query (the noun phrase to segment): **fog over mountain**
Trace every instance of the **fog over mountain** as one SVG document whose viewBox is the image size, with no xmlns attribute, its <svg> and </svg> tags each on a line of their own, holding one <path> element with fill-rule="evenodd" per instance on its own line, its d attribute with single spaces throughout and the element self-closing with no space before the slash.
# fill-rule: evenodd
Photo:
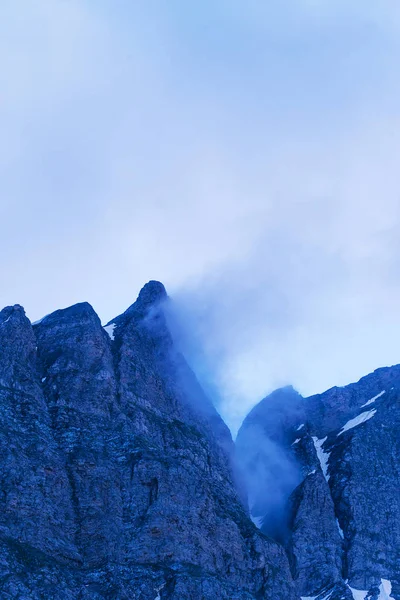
<svg viewBox="0 0 400 600">
<path fill-rule="evenodd" d="M 304 399 L 291 385 L 277 390 L 257 404 L 244 419 L 234 445 L 230 431 L 183 355 L 171 321 L 171 302 L 161 282 L 150 281 L 143 287 L 134 303 L 104 326 L 88 301 L 57 310 L 32 325 L 20 304 L 0 310 L 0 599 L 61 600 L 314 600 L 400 600 L 400 443 L 400 365 L 379 369 L 352 384 Z"/>
<path fill-rule="evenodd" d="M 377 367 L 398 363 L 397 340 L 400 332 L 398 266 L 399 190 L 397 160 L 399 152 L 399 58 L 400 9 L 393 0 L 344 2 L 223 0 L 189 3 L 182 0 L 139 2 L 92 0 L 25 0 L 2 2 L 0 9 L 0 128 L 0 206 L 2 270 L 1 306 L 23 303 L 32 322 L 59 308 L 90 299 L 104 322 L 125 309 L 149 277 L 162 280 L 177 303 L 192 356 L 207 385 L 218 391 L 220 409 L 234 433 L 254 403 L 276 388 L 290 383 L 305 396 L 354 380 Z"/>
</svg>

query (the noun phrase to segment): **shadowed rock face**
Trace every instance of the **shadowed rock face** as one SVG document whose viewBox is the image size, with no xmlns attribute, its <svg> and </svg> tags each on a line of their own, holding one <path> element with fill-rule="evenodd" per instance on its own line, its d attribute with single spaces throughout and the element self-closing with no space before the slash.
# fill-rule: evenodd
<svg viewBox="0 0 400 600">
<path fill-rule="evenodd" d="M 80 561 L 80 554 L 75 544 L 76 526 L 73 513 L 72 496 L 65 465 L 53 436 L 51 424 L 36 367 L 36 341 L 30 323 L 19 305 L 5 308 L 0 314 L 0 458 L 0 541 L 19 545 L 20 551 L 39 555 L 51 555 L 62 563 L 76 563 Z"/>
<path fill-rule="evenodd" d="M 235 487 L 231 461 L 233 446 L 229 431 L 204 393 L 182 356 L 176 351 L 164 317 L 163 303 L 168 301 L 163 285 L 152 281 L 143 288 L 136 303 L 107 326 L 108 335 L 91 306 L 85 303 L 52 313 L 32 328 L 21 307 L 5 308 L 0 314 L 1 495 L 0 500 L 0 597 L 38 599 L 215 600 L 252 599 L 297 600 L 284 550 L 259 532 L 249 520 Z"/>
<path fill-rule="evenodd" d="M 117 464 L 114 460 L 112 438 L 113 421 L 116 417 L 116 385 L 109 339 L 92 307 L 84 303 L 54 313 L 34 327 L 38 346 L 38 366 L 52 426 L 53 434 L 61 452 L 69 480 L 77 528 L 76 543 L 82 555 L 83 564 L 88 567 L 103 565 L 108 559 L 119 560 L 119 539 L 122 529 L 121 485 Z"/>
<path fill-rule="evenodd" d="M 302 596 L 337 600 L 353 598 L 352 590 L 364 590 L 369 599 L 387 598 L 380 589 L 390 581 L 391 589 L 390 598 L 398 600 L 400 593 L 400 365 L 378 370 L 356 383 L 343 388 L 333 388 L 323 394 L 304 399 L 285 389 L 279 393 L 279 408 L 275 407 L 277 395 L 264 399 L 245 420 L 238 436 L 237 445 L 240 460 L 249 473 L 249 465 L 254 465 L 262 454 L 264 445 L 274 441 L 278 444 L 279 451 L 289 465 L 295 463 L 302 477 L 298 486 L 294 485 L 284 509 L 285 532 L 283 537 L 298 593 Z M 265 532 L 269 521 L 260 512 L 258 506 L 258 521 Z M 249 446 L 256 430 L 259 443 Z M 263 482 L 269 482 L 267 473 Z"/>
</svg>

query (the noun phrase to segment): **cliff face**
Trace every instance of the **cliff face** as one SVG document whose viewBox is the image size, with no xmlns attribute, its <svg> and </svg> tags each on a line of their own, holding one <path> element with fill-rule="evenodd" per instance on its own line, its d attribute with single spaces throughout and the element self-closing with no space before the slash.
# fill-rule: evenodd
<svg viewBox="0 0 400 600">
<path fill-rule="evenodd" d="M 9 307 L 0 312 L 0 479 L 0 598 L 172 600 L 258 599 L 297 600 L 284 550 L 262 534 L 251 522 L 237 492 L 232 471 L 233 446 L 229 431 L 207 398 L 181 355 L 176 351 L 162 308 L 167 296 L 162 285 L 152 281 L 144 287 L 135 304 L 103 328 L 94 310 L 86 302 L 51 314 L 32 327 L 21 306 Z"/>
<path fill-rule="evenodd" d="M 270 486 L 271 459 L 263 449 L 273 443 L 277 445 L 284 467 L 279 476 L 287 485 L 280 509 L 281 526 L 276 536 L 286 547 L 297 590 L 301 596 L 328 600 L 355 599 L 383 600 L 400 598 L 400 383 L 400 365 L 378 370 L 354 384 L 341 388 L 333 388 L 323 394 L 304 399 L 288 387 L 263 400 L 246 418 L 238 435 L 237 446 L 240 461 L 250 487 L 259 476 L 264 484 L 258 487 L 254 484 L 252 514 L 263 531 L 270 531 L 277 511 L 266 500 L 265 485 Z M 291 464 L 299 479 L 289 480 L 284 473 Z M 253 444 L 256 433 L 258 442 Z"/>
<path fill-rule="evenodd" d="M 354 384 L 305 399 L 290 387 L 278 390 L 255 407 L 245 420 L 237 438 L 236 455 L 247 484 L 252 523 L 241 500 L 243 493 L 236 485 L 234 448 L 230 433 L 173 342 L 164 312 L 167 295 L 161 283 L 149 282 L 129 309 L 104 327 L 90 305 L 85 303 L 55 312 L 32 326 L 19 305 L 0 311 L 0 599 L 163 600 L 299 600 L 400 600 L 400 366 L 380 369 Z"/>
</svg>

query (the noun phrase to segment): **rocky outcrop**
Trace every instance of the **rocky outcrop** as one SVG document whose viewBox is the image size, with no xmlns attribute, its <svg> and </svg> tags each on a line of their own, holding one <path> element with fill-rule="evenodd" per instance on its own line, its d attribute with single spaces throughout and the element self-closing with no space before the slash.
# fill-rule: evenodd
<svg viewBox="0 0 400 600">
<path fill-rule="evenodd" d="M 119 560 L 119 541 L 122 530 L 122 510 L 120 476 L 114 456 L 113 432 L 114 421 L 117 417 L 116 390 L 112 356 L 108 337 L 92 307 L 87 302 L 51 314 L 34 327 L 38 348 L 38 366 L 52 426 L 53 434 L 64 460 L 69 480 L 75 519 L 77 524 L 76 545 L 80 550 L 83 564 L 89 568 L 102 565 L 109 560 Z"/>
<path fill-rule="evenodd" d="M 305 399 L 286 389 L 278 393 L 280 409 L 274 408 L 277 395 L 264 399 L 245 420 L 238 436 L 237 445 L 248 480 L 257 480 L 254 471 L 249 473 L 249 463 L 254 465 L 265 444 L 276 443 L 284 464 L 296 465 L 302 481 L 297 485 L 293 480 L 287 491 L 288 499 L 279 517 L 286 527 L 280 530 L 290 560 L 291 570 L 299 595 L 306 597 L 334 600 L 349 598 L 376 600 L 400 599 L 400 497 L 398 492 L 400 485 L 400 447 L 399 443 L 400 417 L 400 366 L 395 366 L 378 370 L 356 383 L 343 388 L 333 388 L 323 394 Z M 257 521 L 265 532 L 273 514 L 258 515 Z M 253 464 L 245 451 L 255 431 L 259 442 L 252 447 Z M 263 480 L 270 486 L 269 473 Z M 269 469 L 268 462 L 264 462 L 264 469 Z"/>
<path fill-rule="evenodd" d="M 21 306 L 7 307 L 0 314 L 0 415 L 0 541 L 18 547 L 20 552 L 40 556 L 51 556 L 62 564 L 78 564 L 81 557 L 75 544 L 76 525 L 74 521 L 72 496 L 64 461 L 55 442 L 48 412 L 36 366 L 36 340 L 31 326 Z"/>
<path fill-rule="evenodd" d="M 54 313 L 32 326 L 19 305 L 0 311 L 0 599 L 65 600 L 297 600 L 301 597 L 316 600 L 400 600 L 400 366 L 380 369 L 356 383 L 304 399 L 291 386 L 278 390 L 258 404 L 244 421 L 235 445 L 241 474 L 236 473 L 234 445 L 227 428 L 174 343 L 165 314 L 167 295 L 161 283 L 149 282 L 129 309 L 103 327 L 93 308 L 86 302 Z M 236 481 L 246 481 L 252 524 Z"/>
<path fill-rule="evenodd" d="M 335 518 L 334 507 L 327 483 L 320 469 L 311 471 L 293 493 L 290 498 L 288 511 L 289 515 L 287 547 L 290 559 L 292 572 L 299 592 L 303 597 L 310 593 L 310 584 L 312 581 L 312 593 L 316 590 L 323 590 L 342 580 L 342 541 Z"/>
<path fill-rule="evenodd" d="M 36 599 L 195 600 L 297 599 L 285 553 L 279 545 L 265 536 L 251 523 L 236 488 L 232 464 L 233 445 L 228 429 L 203 392 L 190 368 L 175 348 L 164 314 L 163 303 L 168 301 L 162 284 L 151 282 L 144 287 L 134 305 L 103 328 L 92 307 L 85 303 L 57 311 L 32 327 L 20 306 L 4 309 L 0 314 L 0 385 L 1 429 L 0 598 Z"/>
</svg>

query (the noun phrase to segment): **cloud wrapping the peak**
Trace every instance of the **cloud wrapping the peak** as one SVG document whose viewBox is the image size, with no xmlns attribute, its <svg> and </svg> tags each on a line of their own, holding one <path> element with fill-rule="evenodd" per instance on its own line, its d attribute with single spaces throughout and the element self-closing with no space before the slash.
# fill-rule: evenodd
<svg viewBox="0 0 400 600">
<path fill-rule="evenodd" d="M 276 386 L 292 382 L 304 395 L 345 383 L 378 366 L 399 361 L 396 340 L 400 332 L 398 266 L 400 254 L 398 235 L 400 196 L 397 161 L 400 149 L 399 108 L 400 9 L 396 1 L 326 2 L 307 0 L 262 2 L 257 0 L 188 3 L 181 0 L 140 2 L 79 0 L 7 0 L 0 6 L 0 206 L 2 273 L 0 305 L 23 303 L 33 321 L 54 309 L 84 300 L 90 301 L 105 322 L 131 304 L 141 286 L 149 279 L 163 280 L 180 313 L 188 353 L 212 389 L 218 389 L 220 409 L 234 430 L 254 402 Z"/>
</svg>

